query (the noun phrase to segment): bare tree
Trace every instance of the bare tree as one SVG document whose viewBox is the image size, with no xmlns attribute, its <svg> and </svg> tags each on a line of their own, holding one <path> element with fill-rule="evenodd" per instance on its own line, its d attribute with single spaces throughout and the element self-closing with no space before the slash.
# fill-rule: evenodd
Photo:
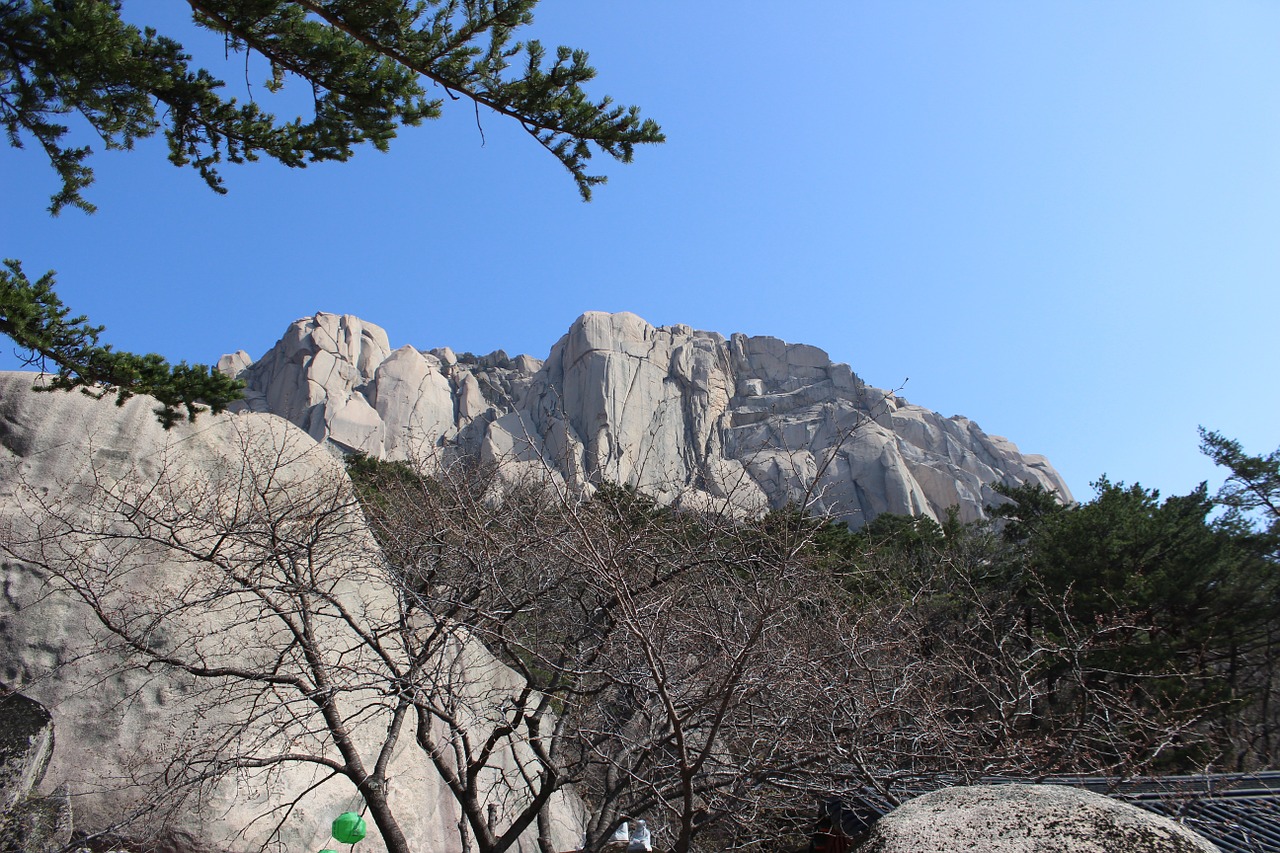
<svg viewBox="0 0 1280 853">
<path fill-rule="evenodd" d="M 795 690 L 811 682 L 795 677 L 813 650 L 803 626 L 832 600 L 807 544 L 814 525 L 779 526 L 778 517 L 740 518 L 725 512 L 678 511 L 624 488 L 604 485 L 586 502 L 555 488 L 554 481 L 512 483 L 496 470 L 463 462 L 436 467 L 432 477 L 417 476 L 410 467 L 364 462 L 356 473 L 374 529 L 397 571 L 438 617 L 461 623 L 520 675 L 538 712 L 522 707 L 524 735 L 547 760 L 545 771 L 573 784 L 588 806 L 585 848 L 599 849 L 623 819 L 647 819 L 664 848 L 687 852 L 701 836 L 729 837 L 733 826 L 751 828 L 775 778 L 816 760 L 827 747 L 804 736 L 807 699 Z M 436 715 L 455 741 L 465 734 L 445 713 Z"/>
<path fill-rule="evenodd" d="M 544 851 L 554 846 L 549 805 L 565 786 L 576 783 L 593 807 L 586 840 L 597 847 L 621 819 L 648 815 L 683 850 L 732 810 L 726 803 L 765 780 L 773 758 L 749 746 L 752 721 L 766 713 L 765 688 L 785 684 L 767 647 L 793 604 L 783 563 L 751 555 L 753 529 L 726 516 L 671 512 L 627 492 L 584 502 L 539 483 L 511 484 L 461 463 L 446 476 L 420 479 L 390 468 L 401 491 L 366 495 L 364 506 L 392 563 L 369 535 L 348 478 L 314 460 L 325 452 L 288 430 L 239 436 L 239 452 L 217 465 L 189 466 L 178 452 L 142 466 L 93 465 L 80 483 L 19 483 L 24 518 L 0 534 L 4 554 L 42 571 L 55 588 L 82 601 L 102 629 L 98 654 L 123 661 L 123 667 L 177 677 L 199 705 L 238 713 L 209 713 L 137 767 L 136 785 L 152 793 L 136 812 L 193 808 L 228 775 L 251 778 L 278 799 L 263 817 L 278 829 L 310 791 L 334 778 L 346 779 L 364 802 L 389 851 L 408 850 L 392 765 L 407 743 L 420 748 L 460 807 L 459 836 L 465 849 L 502 853 L 536 825 Z M 298 765 L 316 769 L 307 785 L 286 791 L 279 780 Z M 484 649 L 493 650 L 511 669 L 493 669 Z"/>
<path fill-rule="evenodd" d="M 551 806 L 571 786 L 584 803 L 585 850 L 599 850 L 623 820 L 647 819 L 661 846 L 674 852 L 768 847 L 815 798 L 872 787 L 891 797 L 904 781 L 1140 766 L 1192 731 L 1197 708 L 1157 709 L 1133 680 L 1123 683 L 1090 669 L 1088 650 L 1122 641 L 1138 614 L 1090 625 L 1071 625 L 1064 602 L 1041 609 L 1065 621 L 1046 633 L 1005 597 L 976 582 L 993 557 L 979 537 L 960 549 L 910 559 L 873 541 L 855 560 L 824 545 L 830 523 L 796 508 L 747 518 L 716 507 L 673 509 L 624 488 L 601 484 L 591 498 L 569 493 L 551 475 L 515 480 L 475 461 L 433 462 L 429 476 L 410 466 L 357 460 L 352 480 L 310 458 L 325 451 L 287 431 L 240 437 L 240 451 L 217 466 L 192 467 L 175 454 L 147 467 L 94 466 L 84 481 L 53 490 L 32 482 L 20 490 L 26 520 L 0 532 L 3 553 L 42 570 L 57 588 L 82 600 L 103 630 L 103 648 L 140 670 L 174 673 L 207 705 L 243 709 L 236 718 L 213 714 L 175 736 L 175 749 L 139 769 L 156 805 L 184 808 L 230 774 L 249 774 L 267 788 L 289 768 L 314 768 L 310 783 L 290 789 L 265 815 L 278 827 L 309 792 L 333 778 L 346 779 L 366 806 L 389 850 L 406 853 L 405 801 L 397 791 L 396 756 L 408 747 L 424 757 L 459 807 L 458 838 L 467 851 L 504 853 L 535 828 L 543 853 L 557 853 Z M 1044 726 L 1048 704 L 1070 692 L 1079 717 Z"/>
<path fill-rule="evenodd" d="M 348 478 L 326 451 L 291 429 L 239 432 L 240 452 L 216 465 L 186 465 L 181 452 L 121 471 L 96 463 L 77 484 L 20 483 L 24 519 L 3 529 L 0 545 L 6 555 L 41 570 L 57 590 L 82 600 L 102 629 L 98 653 L 125 662 L 124 666 L 174 676 L 210 710 L 140 769 L 136 783 L 151 793 L 135 813 L 195 808 L 217 782 L 235 774 L 251 778 L 276 797 L 263 819 L 277 821 L 271 837 L 303 797 L 332 778 L 345 778 L 355 788 L 390 852 L 410 853 L 403 828 L 405 793 L 396 802 L 394 761 L 407 744 L 423 748 L 456 797 L 480 850 L 496 853 L 512 846 L 557 787 L 509 778 L 540 762 L 514 721 L 539 714 L 526 686 L 494 678 L 491 659 L 453 623 L 423 610 L 424 601 L 392 576 L 366 525 Z M 482 821 L 473 814 L 489 793 L 529 804 L 529 816 L 508 821 L 484 808 Z M 479 746 L 451 754 L 436 741 L 434 720 L 447 718 Z M 279 775 L 303 765 L 317 771 L 301 789 L 280 790 Z"/>
<path fill-rule="evenodd" d="M 1185 671 L 1146 672 L 1128 669 L 1099 653 L 1122 650 L 1151 626 L 1142 613 L 1119 611 L 1085 624 L 1072 618 L 1069 598 L 1054 597 L 1031 576 L 1023 579 L 1034 605 L 1009 594 L 998 581 L 1002 542 L 987 526 L 959 530 L 949 543 L 906 550 L 863 538 L 863 552 L 841 565 L 852 600 L 832 611 L 825 628 L 835 652 L 815 674 L 828 685 L 826 704 L 814 714 L 830 724 L 823 737 L 835 759 L 822 783 L 834 791 L 874 790 L 890 802 L 924 787 L 996 776 L 1036 778 L 1054 774 L 1131 774 L 1149 771 L 1203 737 L 1202 722 L 1214 706 L 1189 690 L 1185 701 L 1170 702 L 1162 688 L 1173 682 L 1196 685 L 1198 673 Z"/>
</svg>

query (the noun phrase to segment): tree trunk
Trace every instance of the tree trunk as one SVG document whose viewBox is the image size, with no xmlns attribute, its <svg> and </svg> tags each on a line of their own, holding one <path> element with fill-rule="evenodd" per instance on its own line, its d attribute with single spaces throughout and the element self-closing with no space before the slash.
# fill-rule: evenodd
<svg viewBox="0 0 1280 853">
<path fill-rule="evenodd" d="M 387 801 L 383 787 L 378 783 L 374 783 L 361 790 L 371 816 L 381 835 L 388 853 L 413 853 Z"/>
</svg>

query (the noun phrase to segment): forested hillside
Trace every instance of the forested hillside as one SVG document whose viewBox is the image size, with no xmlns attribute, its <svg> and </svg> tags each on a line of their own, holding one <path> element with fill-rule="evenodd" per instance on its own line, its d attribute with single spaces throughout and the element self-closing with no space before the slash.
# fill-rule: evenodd
<svg viewBox="0 0 1280 853">
<path fill-rule="evenodd" d="M 588 849 L 597 847 L 624 818 L 646 817 L 666 848 L 680 851 L 803 836 L 812 802 L 828 794 L 871 787 L 890 797 L 904 785 L 1003 775 L 1037 778 L 1056 773 L 1136 774 L 1255 768 L 1274 764 L 1278 733 L 1274 690 L 1278 645 L 1276 457 L 1250 457 L 1231 441 L 1207 432 L 1204 447 L 1232 478 L 1216 497 L 1204 488 L 1165 498 L 1146 488 L 1098 479 L 1092 499 L 1065 506 L 1041 486 L 1003 487 L 987 521 L 884 515 L 857 531 L 794 506 L 753 519 L 665 508 L 633 490 L 605 485 L 585 503 L 536 481 L 513 484 L 485 466 L 459 463 L 425 478 L 406 465 L 358 457 L 349 465 L 368 516 L 393 568 L 433 612 L 472 631 L 532 688 L 508 718 L 528 735 L 559 780 L 572 783 L 589 806 Z"/>
<path fill-rule="evenodd" d="M 732 504 L 667 503 L 603 481 L 584 493 L 551 476 L 462 455 L 420 466 L 350 456 L 347 475 L 325 447 L 279 418 L 248 413 L 162 429 L 144 399 L 118 408 L 80 395 L 34 394 L 27 374 L 4 376 L 1 528 L 4 683 L 51 709 L 59 727 L 49 783 L 72 786 L 77 829 L 162 843 L 170 830 L 318 849 L 336 812 L 368 811 L 371 850 L 600 850 L 623 821 L 647 820 L 657 849 L 684 851 L 802 845 L 817 800 L 870 789 L 888 803 L 921 789 L 994 775 L 1040 778 L 1057 773 L 1161 773 L 1274 764 L 1278 455 L 1252 456 L 1232 440 L 1206 432 L 1203 448 L 1226 469 L 1225 487 L 1169 497 L 1100 479 L 1093 499 L 1068 506 L 1037 486 L 1001 486 L 985 520 L 881 515 L 858 530 L 813 512 L 814 498 L 755 516 Z"/>
</svg>

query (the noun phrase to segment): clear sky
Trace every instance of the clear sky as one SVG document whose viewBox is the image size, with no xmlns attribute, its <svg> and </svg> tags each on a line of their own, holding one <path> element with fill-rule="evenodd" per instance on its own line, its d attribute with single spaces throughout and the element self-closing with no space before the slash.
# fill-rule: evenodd
<svg viewBox="0 0 1280 853">
<path fill-rule="evenodd" d="M 404 132 L 386 155 L 368 149 L 349 163 L 289 170 L 267 162 L 224 168 L 229 196 L 208 192 L 196 174 L 167 164 L 162 141 L 95 157 L 97 214 L 44 212 L 57 182 L 36 148 L 0 150 L 0 255 L 22 259 L 30 275 L 56 268 L 64 302 L 102 324 L 117 347 L 206 363 L 240 347 L 259 357 L 295 318 L 322 310 L 355 314 L 387 328 L 392 344 L 544 355 L 577 315 L 587 310 L 632 311 L 654 323 L 779 337 L 822 347 L 869 382 L 948 415 L 961 414 L 1051 460 L 1081 499 L 1100 474 L 1178 494 L 1218 476 L 1197 451 L 1197 424 L 1222 431 L 1260 453 L 1280 446 L 1280 5 L 1269 0 L 1006 0 L 797 0 L 793 3 L 542 0 L 535 31 L 547 43 L 587 48 L 600 73 L 593 92 L 640 105 L 669 135 L 666 145 L 639 150 L 632 166 L 596 160 L 611 182 L 583 205 L 568 174 L 516 126 L 481 112 L 457 102 L 443 119 Z M 181 21 L 182 3 L 135 0 L 124 8 L 137 21 Z M 243 62 L 216 69 L 238 96 L 247 90 Z M 271 107 L 260 73 L 251 73 L 252 94 Z M 221 46 L 191 42 L 199 54 L 221 58 Z"/>
</svg>

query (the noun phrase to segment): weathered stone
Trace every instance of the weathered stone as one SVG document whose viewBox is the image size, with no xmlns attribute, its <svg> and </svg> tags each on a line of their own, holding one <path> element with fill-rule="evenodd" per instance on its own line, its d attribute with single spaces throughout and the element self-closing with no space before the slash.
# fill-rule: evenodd
<svg viewBox="0 0 1280 853">
<path fill-rule="evenodd" d="M 543 365 L 542 361 L 526 354 L 521 354 L 512 360 L 513 368 L 521 373 L 530 374 L 536 373 Z"/>
<path fill-rule="evenodd" d="M 0 814 L 0 851 L 7 853 L 61 853 L 71 841 L 73 827 L 71 802 L 68 789 L 64 784 L 48 796 L 28 798 Z"/>
<path fill-rule="evenodd" d="M 910 801 L 879 820 L 858 853 L 962 853 L 979 850 L 989 853 L 1216 853 L 1218 848 L 1202 837 L 1171 820 L 1092 792 L 1067 786 L 1006 784 L 942 789 Z"/>
<path fill-rule="evenodd" d="M 963 417 L 945 418 L 889 392 L 865 385 L 846 364 L 833 364 L 822 349 L 769 337 L 723 336 L 678 325 L 656 329 L 634 314 L 592 312 L 579 317 L 542 363 L 525 355 L 512 360 L 501 351 L 459 365 L 449 349 L 435 349 L 439 371 L 408 346 L 387 355 L 383 331 L 356 318 L 321 315 L 296 322 L 267 356 L 239 373 L 249 382 L 244 407 L 281 414 L 319 439 L 391 459 L 431 458 L 443 447 L 512 463 L 525 472 L 539 464 L 558 479 L 583 486 L 608 480 L 638 487 L 663 500 L 686 500 L 692 491 L 745 512 L 757 512 L 762 496 L 770 506 L 814 498 L 814 510 L 830 512 L 857 526 L 884 512 L 922 514 L 939 520 L 956 504 L 964 521 L 982 518 L 985 505 L 1002 501 L 990 484 L 1036 483 L 1071 499 L 1065 483 L 1043 457 L 1023 455 L 1009 440 L 987 434 Z M 222 362 L 233 370 L 243 359 L 230 355 Z M 382 430 L 368 410 L 371 400 Z"/>
<path fill-rule="evenodd" d="M 12 549 L 0 564 L 0 678 L 49 709 L 59 734 L 43 784 L 66 787 L 75 804 L 77 831 L 100 832 L 153 796 L 152 784 L 183 763 L 210 738 L 236 730 L 236 740 L 274 754 L 309 746 L 305 740 L 281 741 L 283 706 L 262 706 L 255 690 L 231 690 L 212 701 L 206 684 L 140 659 L 101 625 L 85 602 Z M 0 373 L 0 531 L 9 543 L 43 541 L 30 533 L 47 499 L 73 523 L 87 524 L 103 510 L 101 489 L 123 484 L 207 482 L 210 500 L 234 500 L 236 480 L 252 458 L 274 471 L 270 489 L 285 489 L 303 499 L 326 483 L 345 482 L 345 472 L 335 455 L 280 417 L 251 413 L 200 416 L 200 422 L 162 430 L 153 413 L 154 401 L 137 397 L 120 407 L 79 394 L 34 393 L 35 373 Z M 282 850 L 321 850 L 333 817 L 359 801 L 348 782 L 298 762 L 263 773 L 244 770 L 200 792 L 199 808 L 185 808 L 154 828 L 195 837 L 206 849 L 258 849 L 278 818 L 285 817 L 275 840 Z M 458 808 L 429 760 L 407 731 L 390 762 L 390 798 L 412 850 L 458 851 Z M 219 597 L 196 598 L 190 608 L 167 612 L 153 642 L 179 636 L 201 645 L 202 660 L 246 666 L 281 655 L 267 619 Z M 335 539 L 342 555 L 312 568 L 356 618 L 396 613 L 396 590 L 381 573 L 371 532 L 354 516 Z M 193 562 L 157 552 L 129 563 L 111 607 L 175 601 L 202 576 Z M 517 687 L 517 676 L 478 647 L 465 649 L 466 667 L 454 687 L 481 695 L 500 695 Z M 309 360 L 321 351 L 354 368 L 377 339 L 362 323 L 327 321 L 316 328 L 343 336 L 337 354 L 306 348 L 295 335 L 295 351 Z M 354 692 L 349 701 L 371 710 L 351 727 L 354 745 L 370 767 L 387 730 L 387 718 Z M 5 790 L 6 802 L 31 788 L 48 756 L 47 744 L 31 749 Z M 569 849 L 581 837 L 575 809 L 562 799 L 554 816 L 558 849 Z M 342 669 L 358 672 L 370 649 L 338 635 Z M 519 778 L 513 754 L 504 750 L 492 771 L 493 785 Z M 30 744 L 47 717 L 36 714 L 8 742 Z M 384 849 L 372 827 L 360 850 L 373 853 Z M 519 788 L 494 794 L 503 804 L 519 801 Z M 29 818 L 44 825 L 50 813 L 41 806 Z M 532 829 L 520 848 L 535 849 Z M 295 808 L 283 806 L 307 790 Z M 104 556 L 102 568 L 120 569 Z M 364 400 L 359 391 L 342 401 Z"/>
<path fill-rule="evenodd" d="M 0 812 L 5 812 L 27 798 L 42 780 L 51 758 L 54 744 L 54 729 L 51 715 L 43 705 L 0 684 Z"/>
<path fill-rule="evenodd" d="M 468 423 L 490 409 L 490 405 L 484 397 L 474 373 L 469 372 L 463 372 L 457 382 L 457 399 L 456 406 L 458 414 L 458 418 L 461 423 Z"/>
<path fill-rule="evenodd" d="M 376 402 L 376 416 L 383 424 L 382 445 L 372 451 L 375 455 L 413 458 L 425 455 L 443 438 L 450 436 L 455 430 L 455 402 L 449 381 L 441 371 L 443 364 L 437 357 L 420 353 L 409 345 L 394 351 L 375 369 L 373 385 Z"/>
<path fill-rule="evenodd" d="M 218 361 L 216 366 L 218 371 L 229 376 L 238 376 L 241 372 L 252 364 L 252 359 L 245 350 L 239 350 L 234 353 L 223 355 Z"/>
</svg>

